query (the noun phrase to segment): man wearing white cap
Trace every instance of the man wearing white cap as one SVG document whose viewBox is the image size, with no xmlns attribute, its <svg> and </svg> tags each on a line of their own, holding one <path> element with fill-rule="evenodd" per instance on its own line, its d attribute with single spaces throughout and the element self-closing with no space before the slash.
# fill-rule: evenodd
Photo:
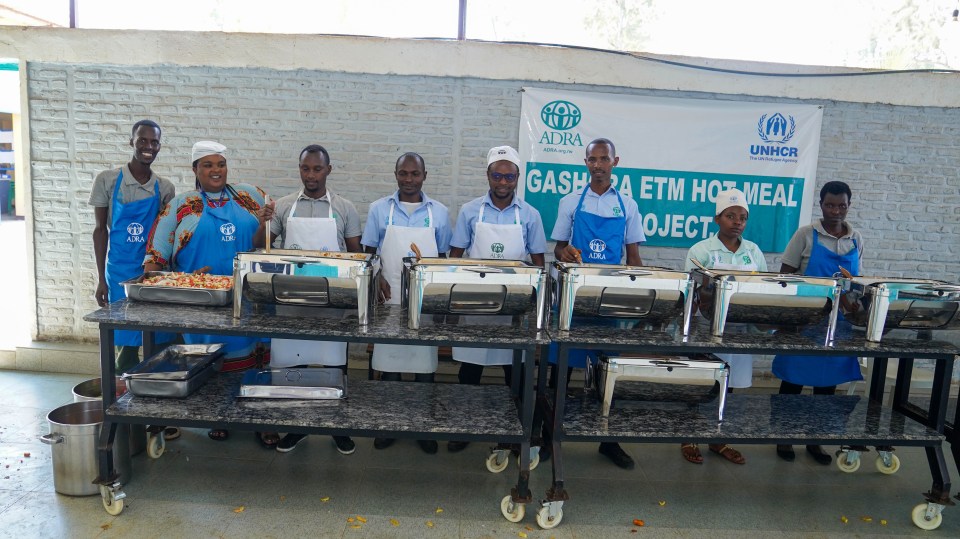
<svg viewBox="0 0 960 539">
<path fill-rule="evenodd" d="M 509 146 L 498 146 L 488 151 L 486 174 L 489 186 L 488 193 L 465 204 L 460 210 L 450 245 L 450 258 L 466 256 L 470 258 L 514 260 L 529 259 L 535 265 L 543 266 L 545 262 L 546 239 L 540 214 L 534 207 L 517 197 L 515 192 L 519 178 L 520 159 L 516 150 Z M 453 359 L 460 361 L 459 382 L 465 384 L 478 384 L 485 366 L 502 366 L 506 383 L 511 384 L 513 351 L 508 349 L 487 349 L 454 347 L 452 351 Z M 498 317 L 484 316 L 471 321 L 486 324 L 511 324 L 511 316 Z M 463 450 L 469 442 L 450 441 L 447 450 L 455 452 Z"/>
<path fill-rule="evenodd" d="M 562 262 L 617 265 L 625 259 L 627 265 L 636 266 L 642 265 L 638 245 L 645 240 L 637 203 L 630 197 L 623 197 L 612 184 L 612 172 L 619 162 L 614 143 L 607 138 L 598 138 L 587 144 L 584 162 L 590 175 L 590 183 L 580 191 L 575 191 L 563 197 L 558 204 L 558 215 L 551 237 L 556 243 L 554 252 L 556 259 Z M 635 465 L 633 459 L 615 442 L 601 442 L 598 451 L 622 469 L 632 469 Z M 586 368 L 588 350 L 572 349 L 568 355 L 568 380 L 573 368 Z M 555 343 L 550 349 L 550 362 L 555 364 L 558 347 Z M 551 368 L 550 387 L 555 386 L 558 375 L 556 368 Z M 548 457 L 551 446 L 548 442 L 541 451 L 541 461 Z"/>
<path fill-rule="evenodd" d="M 767 265 L 762 252 L 756 244 L 742 237 L 749 215 L 749 210 L 744 193 L 737 189 L 731 189 L 717 194 L 714 222 L 720 227 L 717 233 L 691 247 L 687 253 L 685 270 L 688 271 L 694 268 L 693 258 L 707 268 L 749 271 L 767 271 Z M 748 354 L 716 354 L 720 358 L 727 362 L 730 367 L 729 388 L 746 388 L 752 385 L 753 356 Z M 745 460 L 739 452 L 726 444 L 710 444 L 710 450 L 736 464 L 744 464 Z M 702 456 L 697 445 L 693 443 L 683 443 L 681 447 L 682 454 L 687 461 L 697 464 L 702 463 Z M 743 325 L 727 324 L 729 331 L 744 331 L 748 327 Z"/>
</svg>

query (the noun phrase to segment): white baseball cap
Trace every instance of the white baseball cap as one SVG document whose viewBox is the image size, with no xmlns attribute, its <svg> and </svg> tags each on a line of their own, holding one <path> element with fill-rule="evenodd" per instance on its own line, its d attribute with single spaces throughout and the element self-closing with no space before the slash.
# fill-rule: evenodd
<svg viewBox="0 0 960 539">
<path fill-rule="evenodd" d="M 509 146 L 500 146 L 489 149 L 487 157 L 487 166 L 499 161 L 508 161 L 520 168 L 520 158 L 518 152 L 513 148 Z"/>
<path fill-rule="evenodd" d="M 211 155 L 218 155 L 226 157 L 225 153 L 227 148 L 222 144 L 212 141 L 199 141 L 192 146 L 192 157 L 191 162 L 194 162 L 201 158 Z"/>
<path fill-rule="evenodd" d="M 715 215 L 719 215 L 726 209 L 730 207 L 736 206 L 744 208 L 749 212 L 749 208 L 746 201 L 746 197 L 744 193 L 736 188 L 719 193 L 716 199 L 716 208 Z"/>
</svg>

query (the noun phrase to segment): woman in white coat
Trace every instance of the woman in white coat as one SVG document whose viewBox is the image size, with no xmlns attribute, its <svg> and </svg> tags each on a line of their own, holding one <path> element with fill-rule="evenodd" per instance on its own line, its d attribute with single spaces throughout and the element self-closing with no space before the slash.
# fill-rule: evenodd
<svg viewBox="0 0 960 539">
<path fill-rule="evenodd" d="M 520 159 L 516 150 L 509 146 L 493 147 L 488 153 L 486 175 L 489 187 L 488 193 L 465 204 L 460 210 L 451 243 L 450 258 L 468 257 L 480 259 L 529 260 L 535 265 L 544 266 L 545 260 L 546 240 L 541 217 L 537 210 L 516 196 L 515 190 L 519 179 Z M 454 348 L 452 354 L 454 359 L 460 362 L 459 382 L 463 384 L 478 384 L 485 366 L 502 366 L 507 386 L 511 383 L 513 350 L 508 349 Z M 511 316 L 497 317 L 487 315 L 470 320 L 477 323 L 510 325 Z M 447 450 L 454 452 L 463 450 L 469 443 L 462 441 L 450 441 Z"/>
</svg>

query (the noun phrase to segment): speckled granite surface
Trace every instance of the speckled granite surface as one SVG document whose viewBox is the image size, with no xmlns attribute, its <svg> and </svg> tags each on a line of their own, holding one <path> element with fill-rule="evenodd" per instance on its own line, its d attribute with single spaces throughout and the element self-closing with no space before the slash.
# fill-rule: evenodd
<svg viewBox="0 0 960 539">
<path fill-rule="evenodd" d="M 507 387 L 498 385 L 468 386 L 406 382 L 358 381 L 348 385 L 348 399 L 312 401 L 276 399 L 251 399 L 238 397 L 242 373 L 223 373 L 215 376 L 193 394 L 184 399 L 141 397 L 126 394 L 108 409 L 108 414 L 134 422 L 138 419 L 163 418 L 169 425 L 186 426 L 218 425 L 227 428 L 244 425 L 248 431 L 255 425 L 259 431 L 272 427 L 282 432 L 294 431 L 362 434 L 366 432 L 402 437 L 424 432 L 437 439 L 488 439 L 496 441 L 520 441 L 523 433 L 517 409 Z"/>
<path fill-rule="evenodd" d="M 295 316 L 277 316 L 269 305 L 257 313 L 246 306 L 240 320 L 233 320 L 231 307 L 204 307 L 142 302 L 122 300 L 84 316 L 85 321 L 121 328 L 137 328 L 218 333 L 236 335 L 293 338 L 324 338 L 328 340 L 342 339 L 351 342 L 416 343 L 510 348 L 550 343 L 546 331 L 538 331 L 529 318 L 524 319 L 523 324 L 511 326 L 463 325 L 445 322 L 437 323 L 429 316 L 423 316 L 421 330 L 407 329 L 406 312 L 398 305 L 377 306 L 369 326 L 359 326 L 355 313 L 342 319 Z"/>
<path fill-rule="evenodd" d="M 617 325 L 595 323 L 591 320 L 577 320 L 568 332 L 557 330 L 555 322 L 548 330 L 552 340 L 580 348 L 615 350 L 634 349 L 662 353 L 736 353 L 773 354 L 783 352 L 802 352 L 806 355 L 854 355 L 876 357 L 950 358 L 960 353 L 958 345 L 945 341 L 896 338 L 886 338 L 880 343 L 866 342 L 864 332 L 846 327 L 838 328 L 833 346 L 824 346 L 825 331 L 817 328 L 800 332 L 789 330 L 780 330 L 775 333 L 761 332 L 727 334 L 720 338 L 713 337 L 706 325 L 693 324 L 690 335 L 685 338 L 676 326 L 670 326 L 666 330 L 646 328 L 630 322 L 621 322 Z"/>
<path fill-rule="evenodd" d="M 590 439 L 613 439 L 644 442 L 665 441 L 734 441 L 742 443 L 773 443 L 777 440 L 794 440 L 812 443 L 886 443 L 904 445 L 939 443 L 943 438 L 939 433 L 867 399 L 856 396 L 769 395 L 743 395 L 734 393 L 727 396 L 724 422 L 717 424 L 717 401 L 699 404 L 689 404 L 681 402 L 652 402 L 641 400 L 644 395 L 618 390 L 609 417 L 602 417 L 599 401 L 592 392 L 567 398 L 563 424 L 565 440 Z M 634 388 L 642 392 L 641 383 Z"/>
</svg>

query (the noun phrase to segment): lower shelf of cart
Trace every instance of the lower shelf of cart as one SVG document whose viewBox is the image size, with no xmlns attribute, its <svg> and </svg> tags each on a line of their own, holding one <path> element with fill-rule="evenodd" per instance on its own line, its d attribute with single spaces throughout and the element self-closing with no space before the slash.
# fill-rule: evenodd
<svg viewBox="0 0 960 539">
<path fill-rule="evenodd" d="M 435 383 L 360 381 L 350 383 L 345 400 L 323 400 L 253 399 L 238 397 L 242 372 L 217 375 L 187 398 L 160 398 L 125 395 L 109 408 L 107 416 L 115 422 L 161 424 L 169 426 L 234 428 L 244 430 L 277 430 L 283 432 L 319 433 L 411 437 L 428 433 L 432 439 L 493 440 L 518 443 L 524 437 L 515 402 L 508 387 L 496 385 L 475 386 Z"/>
</svg>

